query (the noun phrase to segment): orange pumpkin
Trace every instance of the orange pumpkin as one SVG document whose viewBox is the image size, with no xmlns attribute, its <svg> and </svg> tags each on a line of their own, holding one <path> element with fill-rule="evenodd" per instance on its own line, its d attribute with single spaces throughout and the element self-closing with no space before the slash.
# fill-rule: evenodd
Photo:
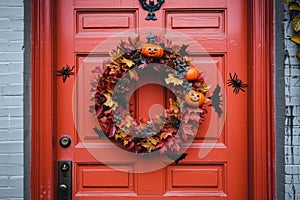
<svg viewBox="0 0 300 200">
<path fill-rule="evenodd" d="M 152 44 L 147 44 L 143 46 L 141 51 L 142 55 L 153 58 L 161 58 L 163 56 L 164 52 L 163 48 L 161 46 Z"/>
<path fill-rule="evenodd" d="M 193 90 L 190 90 L 185 96 L 185 100 L 187 104 L 193 107 L 198 107 L 203 105 L 205 100 L 205 97 L 203 93 Z"/>
<path fill-rule="evenodd" d="M 191 65 L 190 69 L 185 73 L 185 78 L 189 81 L 193 81 L 197 80 L 200 75 L 199 71 L 194 67 Z"/>
</svg>

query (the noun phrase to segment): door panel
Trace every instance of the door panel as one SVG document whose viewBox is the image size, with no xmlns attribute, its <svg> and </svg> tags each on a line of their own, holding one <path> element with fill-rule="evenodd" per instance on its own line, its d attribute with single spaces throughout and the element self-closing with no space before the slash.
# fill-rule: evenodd
<svg viewBox="0 0 300 200">
<path fill-rule="evenodd" d="M 178 10 L 166 10 L 165 14 L 166 22 L 165 27 L 169 29 L 174 29 L 185 33 L 191 36 L 199 36 L 208 34 L 213 35 L 219 34 L 225 36 L 225 10 L 206 10 L 202 9 L 196 10 L 181 10 L 183 9 Z"/>
<path fill-rule="evenodd" d="M 247 181 L 247 95 L 243 93 L 238 95 L 232 94 L 232 88 L 226 87 L 226 96 L 221 97 L 223 106 L 226 110 L 225 117 L 225 125 L 209 120 L 210 113 L 215 111 L 210 106 L 206 122 L 200 126 L 196 137 L 187 152 L 188 157 L 177 165 L 171 165 L 156 171 L 145 173 L 135 173 L 136 167 L 133 160 L 126 163 L 116 163 L 112 158 L 112 163 L 123 171 L 118 171 L 103 164 L 88 151 L 86 147 L 97 148 L 102 151 L 118 148 L 97 137 L 94 131 L 84 131 L 88 125 L 95 122 L 94 116 L 81 117 L 75 113 L 85 112 L 83 105 L 87 105 L 90 97 L 89 89 L 90 71 L 91 67 L 100 66 L 109 58 L 108 52 L 95 52 L 95 47 L 113 35 L 121 32 L 128 31 L 124 38 L 137 36 L 139 32 L 138 28 L 151 27 L 166 28 L 183 33 L 199 43 L 209 53 L 210 58 L 203 56 L 197 46 L 189 46 L 190 56 L 194 65 L 208 68 L 216 66 L 223 80 L 224 84 L 229 77 L 229 72 L 235 72 L 246 81 L 247 75 L 247 16 L 245 0 L 218 0 L 202 1 L 196 0 L 176 1 L 166 0 L 161 9 L 156 11 L 157 21 L 145 21 L 147 12 L 141 8 L 139 1 L 135 0 L 122 1 L 116 0 L 107 1 L 103 0 L 70 0 L 66 1 L 56 1 L 56 46 L 55 50 L 57 71 L 67 64 L 74 66 L 76 74 L 63 83 L 61 79 L 57 79 L 56 86 L 56 122 L 57 140 L 63 135 L 68 135 L 73 139 L 70 148 L 63 148 L 57 143 L 57 160 L 73 160 L 73 199 L 204 199 L 247 199 L 248 186 Z M 153 104 L 166 105 L 168 95 L 163 87 L 155 85 L 149 85 L 137 91 L 134 100 L 137 110 L 137 115 L 147 116 L 148 109 Z M 207 135 L 209 127 L 212 123 L 222 129 L 221 134 L 214 132 Z M 108 44 L 105 48 L 110 51 L 116 48 L 120 40 Z M 77 78 L 78 70 L 86 74 L 81 78 Z M 172 40 L 173 35 L 166 31 L 164 35 Z M 203 157 L 199 156 L 201 151 L 208 151 Z M 94 144 L 100 142 L 104 145 L 100 147 Z M 74 97 L 73 92 L 74 88 L 78 90 Z M 219 77 L 212 73 L 209 77 Z M 180 41 L 177 37 L 173 40 Z"/>
<path fill-rule="evenodd" d="M 99 192 L 134 192 L 134 182 L 135 174 L 133 173 L 134 167 L 133 165 L 126 165 L 118 166 L 124 169 L 123 171 L 116 171 L 105 165 L 97 164 L 83 164 L 83 163 L 76 166 L 76 176 L 77 193 L 92 192 L 90 191 Z"/>
<path fill-rule="evenodd" d="M 194 165 L 171 166 L 167 167 L 167 193 L 172 194 L 176 194 L 176 192 L 186 193 L 187 192 L 195 192 L 199 195 L 206 193 L 214 193 L 217 195 L 221 196 L 225 195 L 224 191 L 225 187 L 224 182 L 225 184 L 225 169 L 224 171 L 225 166 L 221 164 L 217 165 L 203 165 L 198 166 Z"/>
</svg>

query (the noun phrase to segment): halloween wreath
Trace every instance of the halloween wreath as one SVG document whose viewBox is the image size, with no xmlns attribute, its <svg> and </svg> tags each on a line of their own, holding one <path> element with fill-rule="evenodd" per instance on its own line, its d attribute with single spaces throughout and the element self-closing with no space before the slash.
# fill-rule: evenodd
<svg viewBox="0 0 300 200">
<path fill-rule="evenodd" d="M 203 122 L 205 115 L 207 111 L 205 107 L 209 100 L 206 96 L 209 88 L 204 79 L 204 74 L 199 72 L 188 58 L 187 49 L 188 45 L 173 45 L 171 41 L 156 36 L 151 33 L 147 36 L 148 42 L 143 45 L 139 37 L 133 38 L 128 38 L 128 41 L 121 41 L 116 50 L 113 50 L 110 54 L 112 61 L 103 65 L 104 71 L 101 67 L 97 67 L 91 72 L 96 74 L 95 79 L 91 81 L 92 89 L 92 99 L 95 104 L 90 106 L 90 112 L 95 114 L 102 130 L 94 128 L 99 137 L 104 135 L 127 151 L 138 153 L 148 153 L 159 150 L 161 154 L 164 154 L 172 158 L 176 155 L 181 155 L 176 161 L 183 159 L 186 155 L 180 151 L 183 143 L 194 137 L 197 132 L 199 123 Z M 165 83 L 172 92 L 176 98 L 170 98 L 168 108 L 165 109 L 165 115 L 156 117 L 151 119 L 135 119 L 132 114 L 134 110 L 132 107 L 127 111 L 129 91 L 132 90 L 132 86 L 136 85 L 143 73 L 148 70 L 151 70 L 160 75 Z"/>
</svg>

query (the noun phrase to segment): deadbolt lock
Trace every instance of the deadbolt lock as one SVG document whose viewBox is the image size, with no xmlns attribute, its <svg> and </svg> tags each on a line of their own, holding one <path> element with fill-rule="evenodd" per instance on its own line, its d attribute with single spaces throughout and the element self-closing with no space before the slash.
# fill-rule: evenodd
<svg viewBox="0 0 300 200">
<path fill-rule="evenodd" d="M 66 171 L 70 169 L 70 167 L 68 163 L 62 163 L 61 168 L 61 170 L 65 172 Z"/>
<path fill-rule="evenodd" d="M 60 160 L 62 161 L 58 161 L 58 190 L 57 188 L 58 194 L 58 200 L 72 200 L 72 161 L 68 160 Z"/>
<path fill-rule="evenodd" d="M 71 138 L 68 136 L 62 136 L 59 141 L 59 142 L 61 146 L 61 147 L 66 148 L 68 148 L 71 144 Z"/>
</svg>

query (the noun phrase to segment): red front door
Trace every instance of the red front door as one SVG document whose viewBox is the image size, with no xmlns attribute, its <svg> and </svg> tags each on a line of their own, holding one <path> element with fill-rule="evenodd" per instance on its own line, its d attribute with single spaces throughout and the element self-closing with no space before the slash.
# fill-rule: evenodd
<svg viewBox="0 0 300 200">
<path fill-rule="evenodd" d="M 87 103 L 90 99 L 88 78 L 78 80 L 77 76 L 79 72 L 88 74 L 92 68 L 102 64 L 108 57 L 108 51 L 114 50 L 119 42 L 113 43 L 104 42 L 116 34 L 128 31 L 125 38 L 137 36 L 138 32 L 129 30 L 153 27 L 154 33 L 157 28 L 165 28 L 180 32 L 200 44 L 209 53 L 209 58 L 200 55 L 196 47 L 191 47 L 190 54 L 194 64 L 201 69 L 209 71 L 210 67 L 216 67 L 221 75 L 216 77 L 225 85 L 230 73 L 236 72 L 246 83 L 247 71 L 247 12 L 245 0 L 222 0 L 202 1 L 196 0 L 176 1 L 166 0 L 160 9 L 156 13 L 157 21 L 146 21 L 147 11 L 143 10 L 138 0 L 121 1 L 117 0 L 106 1 L 102 0 L 70 0 L 66 1 L 56 1 L 56 37 L 55 50 L 57 71 L 66 65 L 75 66 L 75 76 L 71 76 L 64 83 L 59 76 L 56 82 L 56 124 L 57 140 L 55 144 L 57 148 L 57 160 L 71 160 L 73 164 L 72 169 L 72 199 L 220 199 L 243 200 L 248 198 L 247 157 L 247 93 L 234 94 L 231 87 L 221 87 L 222 93 L 227 94 L 221 96 L 222 102 L 223 117 L 220 121 L 208 120 L 201 126 L 192 144 L 187 151 L 188 156 L 177 165 L 173 164 L 155 170 L 142 173 L 134 173 L 137 169 L 134 161 L 122 162 L 112 159 L 104 162 L 94 153 L 98 151 L 114 152 L 114 147 L 105 143 L 99 146 L 99 139 L 93 130 L 86 131 L 86 127 L 94 120 L 92 115 L 88 116 L 82 116 L 76 113 L 85 112 Z M 155 85 L 149 85 L 137 91 L 135 104 L 138 104 L 140 116 L 146 114 L 153 103 L 164 105 L 167 93 L 163 87 Z M 59 139 L 64 135 L 70 136 L 72 143 L 69 148 L 62 148 L 59 144 Z M 210 123 L 220 127 L 220 133 L 211 132 L 209 137 L 204 137 L 209 129 Z M 100 52 L 96 47 L 103 43 L 107 52 Z M 206 80 L 212 84 L 211 92 L 215 91 L 216 87 L 213 83 L 216 80 Z M 75 92 L 80 87 L 86 88 L 87 93 Z M 214 75 L 207 75 L 212 79 Z M 214 112 L 211 106 L 209 111 Z"/>
</svg>

